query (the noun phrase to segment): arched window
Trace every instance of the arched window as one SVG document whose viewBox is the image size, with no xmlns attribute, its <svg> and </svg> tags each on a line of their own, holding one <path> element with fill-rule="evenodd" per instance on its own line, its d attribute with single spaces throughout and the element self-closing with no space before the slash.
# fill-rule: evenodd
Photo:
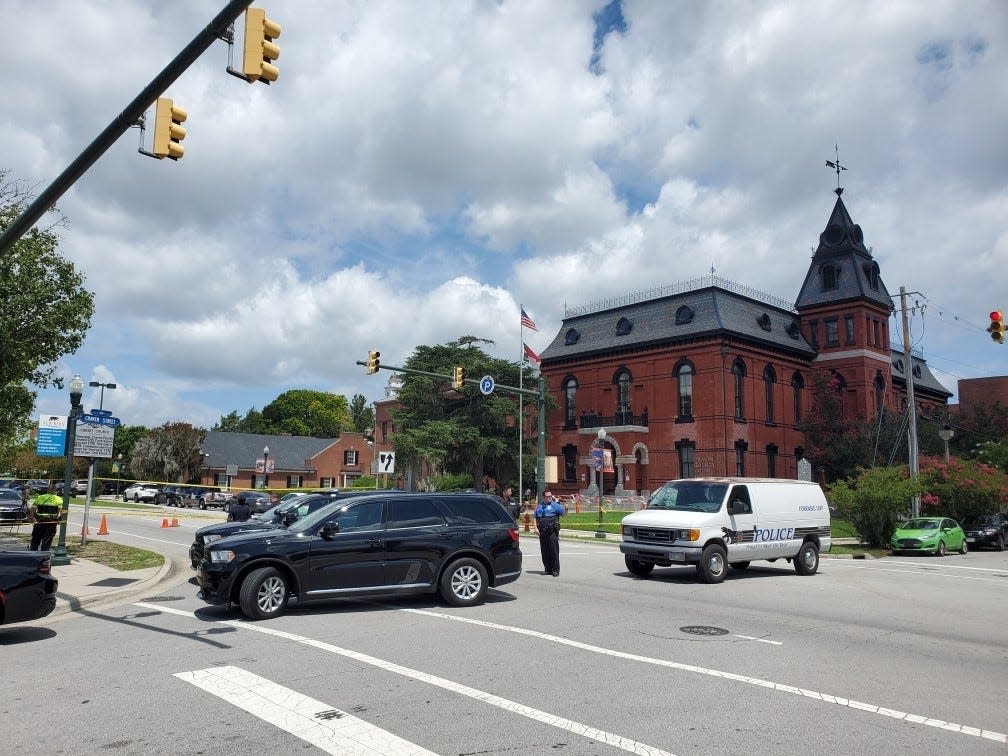
<svg viewBox="0 0 1008 756">
<path fill-rule="evenodd" d="M 777 477 L 777 467 L 778 445 L 770 443 L 766 446 L 767 462 L 767 477 L 773 478 Z"/>
<path fill-rule="evenodd" d="M 767 365 L 764 371 L 763 376 L 765 387 L 766 411 L 766 423 L 775 423 L 774 385 L 776 381 L 776 375 L 775 371 L 771 365 Z"/>
<path fill-rule="evenodd" d="M 563 446 L 564 466 L 564 480 L 567 482 L 573 482 L 577 480 L 577 447 L 573 444 Z"/>
<path fill-rule="evenodd" d="M 575 428 L 576 424 L 575 416 L 576 412 L 576 396 L 578 385 L 577 379 L 570 375 L 564 381 L 562 385 L 564 394 L 565 404 L 565 429 Z"/>
<path fill-rule="evenodd" d="M 885 381 L 880 373 L 877 371 L 874 381 L 874 389 L 876 413 L 877 415 L 881 415 L 884 410 Z"/>
<path fill-rule="evenodd" d="M 734 442 L 735 458 L 735 462 L 736 476 L 743 477 L 745 476 L 745 458 L 748 447 L 748 443 L 743 440 L 738 440 Z"/>
<path fill-rule="evenodd" d="M 734 398 L 735 420 L 745 420 L 744 403 L 744 379 L 746 375 L 746 371 L 745 366 L 741 359 L 737 359 L 733 364 L 732 369 L 734 388 Z"/>
<path fill-rule="evenodd" d="M 792 377 L 791 384 L 793 392 L 793 407 L 794 423 L 797 424 L 801 421 L 802 415 L 802 392 L 804 388 L 804 380 L 801 374 L 796 371 Z"/>
<path fill-rule="evenodd" d="M 615 424 L 620 425 L 625 425 L 630 423 L 631 411 L 631 392 L 632 376 L 629 370 L 625 368 L 621 368 L 616 375 L 615 381 L 617 388 L 617 396 Z"/>
<path fill-rule="evenodd" d="M 678 422 L 690 422 L 693 420 L 692 411 L 692 379 L 695 371 L 691 363 L 684 360 L 679 363 L 676 368 L 675 373 L 677 381 L 678 399 Z"/>
</svg>

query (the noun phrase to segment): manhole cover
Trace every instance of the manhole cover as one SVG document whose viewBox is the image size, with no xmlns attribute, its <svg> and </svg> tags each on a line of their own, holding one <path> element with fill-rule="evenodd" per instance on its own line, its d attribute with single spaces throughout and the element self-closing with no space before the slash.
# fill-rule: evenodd
<svg viewBox="0 0 1008 756">
<path fill-rule="evenodd" d="M 680 628 L 680 631 L 690 634 L 699 635 L 716 636 L 725 635 L 729 633 L 727 629 L 711 626 L 685 626 Z"/>
</svg>

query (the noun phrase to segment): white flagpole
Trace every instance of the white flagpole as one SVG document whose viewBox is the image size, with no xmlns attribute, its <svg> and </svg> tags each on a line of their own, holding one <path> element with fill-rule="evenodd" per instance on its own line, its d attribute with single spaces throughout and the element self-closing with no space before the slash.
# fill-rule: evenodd
<svg viewBox="0 0 1008 756">
<path fill-rule="evenodd" d="M 519 437 L 518 492 L 519 501 L 524 505 L 523 466 L 523 395 L 519 393 L 519 411 L 518 415 Z M 519 374 L 519 388 L 523 390 L 523 378 L 525 359 L 524 330 L 524 320 L 520 315 L 520 351 Z M 523 304 L 520 304 L 520 312 L 524 312 Z"/>
</svg>

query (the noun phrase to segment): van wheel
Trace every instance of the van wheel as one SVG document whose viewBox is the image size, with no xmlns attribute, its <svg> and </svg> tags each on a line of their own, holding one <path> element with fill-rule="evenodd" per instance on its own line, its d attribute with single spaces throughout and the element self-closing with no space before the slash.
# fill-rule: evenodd
<svg viewBox="0 0 1008 756">
<path fill-rule="evenodd" d="M 648 577 L 654 569 L 654 564 L 650 562 L 645 562 L 626 556 L 625 559 L 625 563 L 628 570 L 635 576 L 643 578 Z"/>
<path fill-rule="evenodd" d="M 819 565 L 819 550 L 815 543 L 811 541 L 805 541 L 798 553 L 794 558 L 793 562 L 796 573 L 800 575 L 812 575 L 816 573 Z"/>
<path fill-rule="evenodd" d="M 445 571 L 440 580 L 440 592 L 445 601 L 451 605 L 460 607 L 471 606 L 481 603 L 484 599 L 488 589 L 488 583 L 486 569 L 478 560 L 471 558 L 462 558 L 452 563 Z"/>
<path fill-rule="evenodd" d="M 735 569 L 742 570 L 747 569 L 750 565 L 750 561 L 741 561 L 739 562 L 731 563 L 731 567 Z"/>
<path fill-rule="evenodd" d="M 251 619 L 262 620 L 280 616 L 285 610 L 288 600 L 288 587 L 286 578 L 274 567 L 264 567 L 252 571 L 242 582 L 239 598 L 239 604 L 244 614 Z"/>
<path fill-rule="evenodd" d="M 699 579 L 703 582 L 711 584 L 722 582 L 725 576 L 727 561 L 724 547 L 716 544 L 711 544 L 703 549 L 700 560 L 696 568 Z"/>
</svg>

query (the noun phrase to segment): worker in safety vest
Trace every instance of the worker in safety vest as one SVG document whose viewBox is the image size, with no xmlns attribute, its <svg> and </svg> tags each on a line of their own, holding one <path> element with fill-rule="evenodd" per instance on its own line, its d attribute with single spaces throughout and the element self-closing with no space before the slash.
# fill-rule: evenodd
<svg viewBox="0 0 1008 756">
<path fill-rule="evenodd" d="M 29 509 L 29 515 L 33 525 L 29 550 L 34 551 L 45 551 L 50 549 L 59 523 L 62 515 L 62 500 L 55 492 L 55 483 L 51 481 L 47 492 L 36 497 Z"/>
</svg>

